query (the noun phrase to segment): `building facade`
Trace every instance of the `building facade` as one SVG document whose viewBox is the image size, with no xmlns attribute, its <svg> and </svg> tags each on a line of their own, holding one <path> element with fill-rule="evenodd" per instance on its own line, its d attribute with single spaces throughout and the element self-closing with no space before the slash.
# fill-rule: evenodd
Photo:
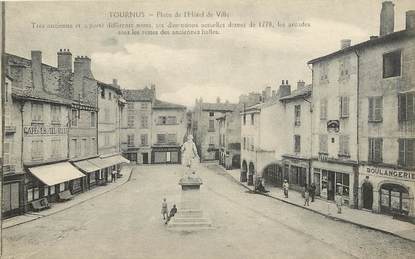
<svg viewBox="0 0 415 259">
<path fill-rule="evenodd" d="M 415 51 L 415 10 L 406 12 L 406 29 L 398 32 L 393 32 L 393 26 L 383 30 L 383 34 L 355 47 L 359 57 L 359 176 L 358 186 L 359 202 L 358 207 L 379 213 L 404 215 L 415 218 L 415 204 L 414 199 L 415 177 Z M 382 23 L 390 24 L 394 19 L 393 15 L 380 18 Z M 385 4 L 382 9 L 393 9 L 393 3 Z"/>
<path fill-rule="evenodd" d="M 241 105 L 232 112 L 228 112 L 221 117 L 217 118 L 218 123 L 219 145 L 219 164 L 223 166 L 226 169 L 239 169 L 241 164 L 240 160 L 241 152 L 241 125 L 240 114 L 242 106 Z"/>
</svg>

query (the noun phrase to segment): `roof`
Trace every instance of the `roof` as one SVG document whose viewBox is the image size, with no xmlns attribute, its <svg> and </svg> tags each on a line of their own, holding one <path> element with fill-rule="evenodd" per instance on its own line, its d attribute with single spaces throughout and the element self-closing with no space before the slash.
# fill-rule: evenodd
<svg viewBox="0 0 415 259">
<path fill-rule="evenodd" d="M 406 37 L 410 38 L 411 37 L 415 37 L 415 30 L 411 29 L 413 30 L 403 30 L 391 33 L 380 37 L 363 42 L 331 53 L 327 55 L 316 58 L 311 60 L 306 63 L 309 64 L 313 64 L 317 62 L 319 62 L 325 59 L 329 58 L 346 53 L 360 49 L 377 45 L 386 43 L 387 42 L 401 39 Z"/>
<path fill-rule="evenodd" d="M 151 102 L 153 99 L 154 95 L 155 95 L 153 90 L 152 90 L 147 87 L 143 88 L 145 89 L 122 89 L 122 94 L 126 101 L 147 101 Z"/>
<path fill-rule="evenodd" d="M 96 80 L 98 85 L 102 87 L 109 88 L 113 90 L 119 94 L 121 95 L 122 93 L 121 89 L 117 87 L 113 86 L 115 85 L 105 83 L 101 81 Z"/>
<path fill-rule="evenodd" d="M 310 96 L 312 91 L 312 84 L 303 87 L 303 88 L 295 90 L 289 95 L 287 96 L 282 97 L 278 100 L 284 101 L 285 100 L 290 100 L 298 98 L 302 98 Z"/>
<path fill-rule="evenodd" d="M 201 109 L 207 111 L 233 111 L 238 108 L 238 105 L 240 104 L 228 103 L 202 103 L 201 105 Z"/>
<path fill-rule="evenodd" d="M 154 109 L 185 109 L 187 108 L 183 105 L 171 103 L 163 101 L 157 99 L 154 101 L 153 108 Z"/>
<path fill-rule="evenodd" d="M 28 88 L 24 89 L 15 87 L 12 87 L 12 96 L 19 99 L 31 99 L 35 101 L 38 101 L 52 103 L 67 105 L 71 105 L 72 101 L 46 92 L 41 90 L 36 90 L 32 88 Z"/>
</svg>

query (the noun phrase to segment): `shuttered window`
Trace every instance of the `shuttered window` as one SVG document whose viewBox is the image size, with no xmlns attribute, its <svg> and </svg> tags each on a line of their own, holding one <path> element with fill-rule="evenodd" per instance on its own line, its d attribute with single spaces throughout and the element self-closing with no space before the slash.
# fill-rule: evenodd
<svg viewBox="0 0 415 259">
<path fill-rule="evenodd" d="M 383 97 L 379 96 L 381 97 L 369 97 L 368 100 L 368 118 L 369 122 L 381 122 L 383 118 Z"/>
<path fill-rule="evenodd" d="M 415 166 L 415 139 L 400 139 L 398 140 L 399 144 L 399 157 L 398 161 L 399 165 L 404 166 L 408 166 L 412 167 Z"/>
<path fill-rule="evenodd" d="M 398 97 L 398 119 L 400 122 L 407 121 L 414 121 L 415 119 L 415 92 L 411 92 L 409 93 L 399 94 Z"/>
<path fill-rule="evenodd" d="M 147 146 L 148 144 L 148 135 L 146 134 L 141 134 L 141 145 L 143 146 Z"/>
<path fill-rule="evenodd" d="M 294 152 L 301 152 L 301 139 L 300 135 L 294 135 Z"/>
<path fill-rule="evenodd" d="M 369 147 L 369 153 L 368 160 L 371 162 L 382 162 L 383 160 L 382 154 L 383 144 L 383 139 L 381 138 L 370 138 L 368 139 Z"/>
<path fill-rule="evenodd" d="M 399 49 L 398 51 L 394 51 L 383 55 L 383 78 L 393 77 L 402 75 L 401 74 L 401 52 Z"/>
<path fill-rule="evenodd" d="M 34 122 L 42 122 L 43 118 L 43 104 L 39 103 L 32 103 L 32 112 L 31 110 L 32 120 Z"/>
<path fill-rule="evenodd" d="M 299 105 L 295 105 L 294 110 L 295 110 L 294 113 L 295 111 L 294 117 L 295 115 L 295 126 L 300 126 L 301 122 L 301 106 Z"/>
<path fill-rule="evenodd" d="M 173 144 L 177 143 L 177 138 L 176 134 L 167 134 L 167 140 L 169 144 Z"/>
<path fill-rule="evenodd" d="M 348 156 L 350 155 L 349 150 L 349 136 L 347 135 L 340 135 L 339 138 L 339 155 L 344 156 Z"/>
<path fill-rule="evenodd" d="M 347 96 L 342 96 L 344 97 L 340 97 L 340 116 L 341 118 L 345 118 L 349 117 L 349 97 Z"/>
<path fill-rule="evenodd" d="M 320 119 L 322 120 L 326 120 L 327 118 L 327 99 L 322 99 L 320 102 Z"/>
<path fill-rule="evenodd" d="M 328 135 L 326 134 L 321 134 L 323 135 L 319 135 L 319 152 L 322 153 L 323 153 L 327 154 L 328 152 Z"/>
<path fill-rule="evenodd" d="M 146 129 L 148 128 L 148 116 L 141 116 L 141 128 Z"/>
<path fill-rule="evenodd" d="M 164 134 L 157 134 L 157 143 L 162 144 L 166 143 L 166 135 Z"/>
</svg>

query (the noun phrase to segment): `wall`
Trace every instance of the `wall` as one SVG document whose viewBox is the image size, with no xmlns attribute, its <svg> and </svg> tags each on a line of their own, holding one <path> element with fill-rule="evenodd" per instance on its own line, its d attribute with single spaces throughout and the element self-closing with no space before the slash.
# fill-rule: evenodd
<svg viewBox="0 0 415 259">
<path fill-rule="evenodd" d="M 157 144 L 157 134 L 176 134 L 177 144 L 182 145 L 187 128 L 186 121 L 185 113 L 186 109 L 162 109 L 156 108 L 158 109 L 153 109 L 152 122 L 152 138 L 151 143 L 152 145 Z M 158 124 L 158 116 L 175 116 L 178 123 L 171 125 L 166 125 Z"/>
</svg>

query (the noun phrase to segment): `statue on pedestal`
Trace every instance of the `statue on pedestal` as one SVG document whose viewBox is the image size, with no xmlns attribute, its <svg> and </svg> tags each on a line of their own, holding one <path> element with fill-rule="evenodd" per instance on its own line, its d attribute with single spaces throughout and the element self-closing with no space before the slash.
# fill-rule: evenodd
<svg viewBox="0 0 415 259">
<path fill-rule="evenodd" d="M 195 175 L 195 170 L 194 166 L 195 160 L 198 160 L 199 158 L 197 151 L 196 145 L 193 141 L 193 136 L 188 134 L 187 141 L 182 145 L 181 149 L 182 155 L 182 165 L 186 166 L 185 176 L 190 177 L 196 176 Z"/>
</svg>

